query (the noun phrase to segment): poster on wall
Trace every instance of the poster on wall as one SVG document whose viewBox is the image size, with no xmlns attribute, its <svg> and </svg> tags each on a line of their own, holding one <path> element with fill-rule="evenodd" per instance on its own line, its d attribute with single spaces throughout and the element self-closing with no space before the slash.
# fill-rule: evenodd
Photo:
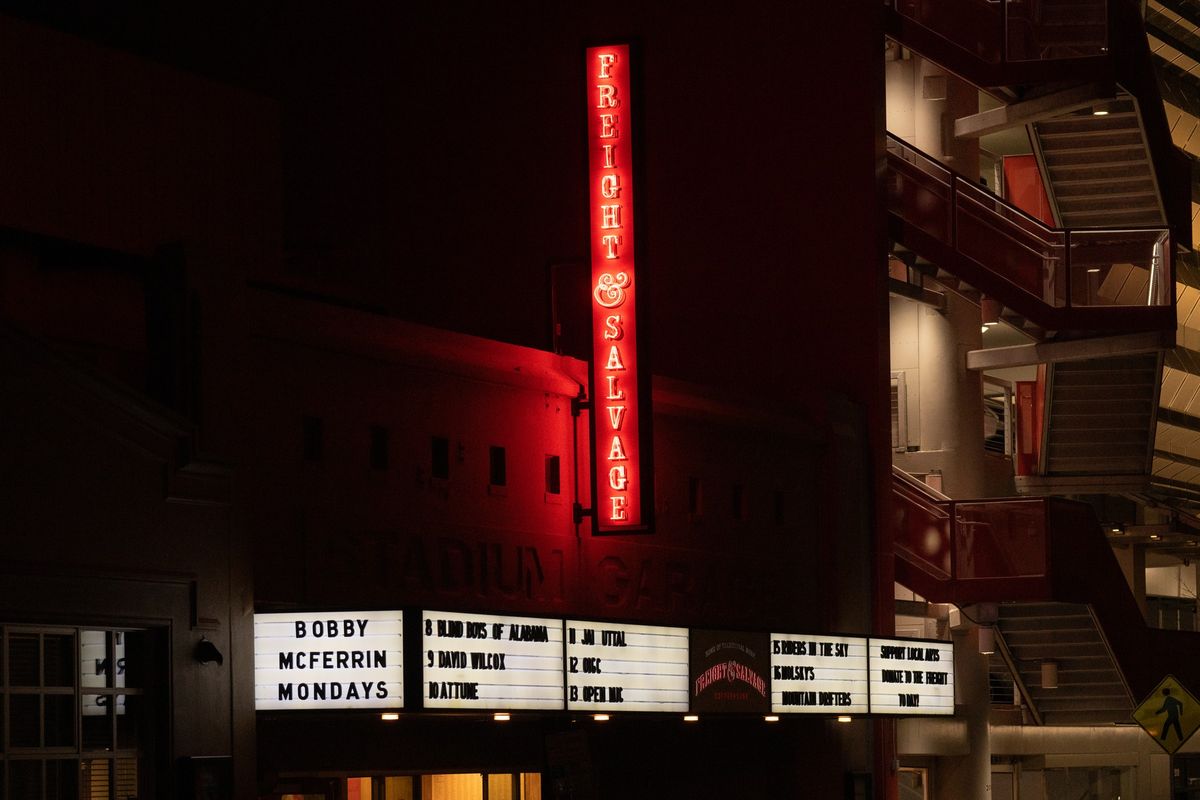
<svg viewBox="0 0 1200 800">
<path fill-rule="evenodd" d="M 885 639 L 871 637 L 869 642 L 870 696 L 870 712 L 875 714 L 910 715 L 952 715 L 954 710 L 953 643 L 931 640 Z"/>
<path fill-rule="evenodd" d="M 868 676 L 868 640 L 863 637 L 787 634 L 772 634 L 770 654 L 771 676 L 771 711 L 775 713 L 863 714 L 869 711 Z"/>
<path fill-rule="evenodd" d="M 559 619 L 496 615 L 425 611 L 422 620 L 423 705 L 427 709 L 487 710 L 563 710 L 564 701 L 563 621 Z"/>
<path fill-rule="evenodd" d="M 568 620 L 566 624 L 567 708 L 573 711 L 613 711 L 686 712 L 689 708 L 689 637 L 687 628 L 634 625 Z"/>
<path fill-rule="evenodd" d="M 769 671 L 769 636 L 764 633 L 692 630 L 690 643 L 691 711 L 698 713 L 766 713 L 770 706 L 768 689 Z"/>
<path fill-rule="evenodd" d="M 256 614 L 254 619 L 255 677 L 255 710 L 403 708 L 403 612 L 396 610 Z"/>
<path fill-rule="evenodd" d="M 126 686 L 126 631 L 82 630 L 80 634 L 81 667 L 80 674 L 80 685 L 84 691 L 81 696 L 81 715 L 86 716 L 105 716 L 108 705 L 115 700 L 115 714 L 122 715 L 126 713 L 126 695 L 89 694 L 85 691 L 90 688 L 98 689 L 107 687 L 122 688 Z M 108 638 L 112 637 L 113 659 L 110 664 L 108 653 Z"/>
</svg>

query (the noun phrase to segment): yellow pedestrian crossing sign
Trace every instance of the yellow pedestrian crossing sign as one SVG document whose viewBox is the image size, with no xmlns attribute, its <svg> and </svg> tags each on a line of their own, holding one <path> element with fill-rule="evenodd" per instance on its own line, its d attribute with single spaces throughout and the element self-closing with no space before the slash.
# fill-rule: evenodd
<svg viewBox="0 0 1200 800">
<path fill-rule="evenodd" d="M 1200 703 L 1174 676 L 1168 675 L 1134 711 L 1132 717 L 1172 756 L 1200 727 Z"/>
</svg>

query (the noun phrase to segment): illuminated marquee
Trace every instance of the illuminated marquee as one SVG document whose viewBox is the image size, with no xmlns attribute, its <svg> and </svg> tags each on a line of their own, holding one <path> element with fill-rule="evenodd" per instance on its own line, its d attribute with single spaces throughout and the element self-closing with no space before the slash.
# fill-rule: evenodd
<svg viewBox="0 0 1200 800">
<path fill-rule="evenodd" d="M 592 422 L 594 434 L 595 487 L 594 513 L 597 531 L 610 533 L 646 527 L 649 519 L 643 508 L 642 430 L 639 415 L 639 383 L 636 325 L 637 284 L 635 267 L 629 59 L 627 44 L 587 49 L 588 121 L 593 328 Z"/>
</svg>

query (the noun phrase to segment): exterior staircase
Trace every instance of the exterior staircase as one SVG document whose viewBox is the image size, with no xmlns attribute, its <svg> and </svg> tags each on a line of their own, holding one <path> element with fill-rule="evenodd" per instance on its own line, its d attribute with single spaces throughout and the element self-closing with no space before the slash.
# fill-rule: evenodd
<svg viewBox="0 0 1200 800">
<path fill-rule="evenodd" d="M 1176 676 L 1186 684 L 1200 685 L 1200 635 L 1190 632 L 1149 629 L 1090 505 L 1054 497 L 951 501 L 900 470 L 893 468 L 894 536 L 897 581 L 929 601 L 967 606 L 978 603 L 997 603 L 997 648 L 1036 721 L 1042 724 L 1127 723 L 1134 699 L 1145 696 L 1163 676 L 1160 653 L 1171 652 Z M 1058 664 L 1059 686 L 1053 689 L 1041 686 L 1041 663 L 1049 659 Z M 994 655 L 990 662 L 993 685 L 1003 685 L 1004 679 Z"/>
<path fill-rule="evenodd" d="M 1015 677 L 1025 689 L 1025 693 L 1045 725 L 1081 725 L 1102 724 L 1126 720 L 1133 709 L 1133 698 L 1088 605 L 1069 603 L 1004 603 L 999 605 L 999 617 L 996 627 L 1016 669 Z M 1051 660 L 1057 665 L 1058 683 L 1056 688 L 1042 687 L 1041 664 Z"/>
<path fill-rule="evenodd" d="M 1162 364 L 1162 353 L 1145 354 L 1052 363 L 1048 365 L 1046 438 L 1040 473 L 1047 476 L 1130 475 L 1148 476 L 1151 464 Z"/>
<path fill-rule="evenodd" d="M 1031 124 L 1029 128 L 1045 179 L 1048 196 L 1058 224 L 1065 228 L 1165 226 L 1166 220 L 1146 140 L 1134 98 L 1125 95 L 1108 104 L 1107 114 L 1097 115 L 1087 109 Z"/>
</svg>

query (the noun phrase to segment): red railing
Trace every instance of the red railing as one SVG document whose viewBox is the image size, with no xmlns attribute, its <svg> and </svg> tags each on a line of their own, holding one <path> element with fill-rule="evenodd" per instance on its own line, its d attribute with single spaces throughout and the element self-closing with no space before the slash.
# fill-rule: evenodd
<svg viewBox="0 0 1200 800">
<path fill-rule="evenodd" d="M 1149 629 L 1090 505 L 1060 498 L 1026 498 L 955 501 L 933 492 L 907 473 L 893 467 L 894 537 L 896 580 L 931 601 L 964 605 L 976 602 L 1055 602 L 1089 604 L 1133 693 L 1141 697 L 1162 677 L 1161 654 L 1169 652 L 1177 677 L 1200 685 L 1200 638 L 1193 633 Z"/>
<path fill-rule="evenodd" d="M 1046 596 L 1050 549 L 1047 537 L 1049 511 L 1046 499 L 1012 499 L 957 501 L 938 496 L 902 470 L 892 469 L 896 520 L 894 545 L 898 558 L 897 579 L 923 595 L 933 598 L 953 584 L 955 598 L 941 597 L 936 599 L 970 601 L 995 598 L 996 591 Z"/>
<path fill-rule="evenodd" d="M 893 235 L 912 250 L 1047 329 L 1096 329 L 1100 327 L 1150 329 L 1173 326 L 1172 302 L 1173 268 L 1170 235 L 1166 228 L 1100 229 L 1072 230 L 1049 227 L 949 169 L 916 148 L 888 134 L 888 204 L 894 219 Z"/>
</svg>

